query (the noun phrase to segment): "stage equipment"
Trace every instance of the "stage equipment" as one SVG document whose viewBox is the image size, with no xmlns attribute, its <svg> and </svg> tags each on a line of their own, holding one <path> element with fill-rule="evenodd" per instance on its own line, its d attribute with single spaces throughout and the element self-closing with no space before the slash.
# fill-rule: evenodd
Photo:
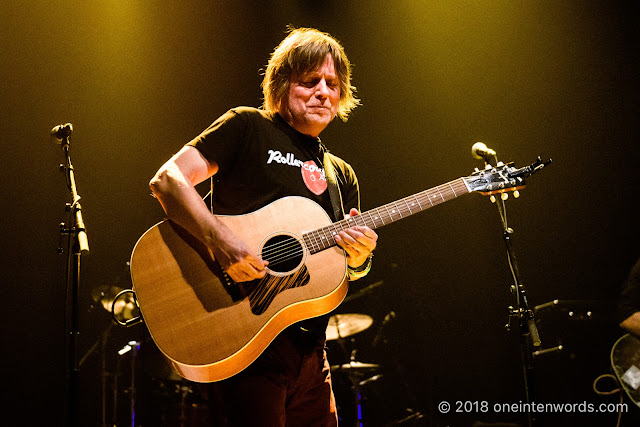
<svg viewBox="0 0 640 427">
<path fill-rule="evenodd" d="M 337 314 L 330 317 L 326 332 L 326 340 L 336 340 L 340 338 L 345 338 L 368 329 L 372 325 L 373 321 L 372 317 L 364 314 Z"/>
<path fill-rule="evenodd" d="M 83 219 L 81 206 L 79 202 L 81 198 L 77 192 L 74 169 L 70 157 L 70 140 L 73 127 L 70 123 L 53 127 L 50 133 L 64 153 L 65 162 L 59 166 L 60 171 L 64 173 L 67 186 L 71 194 L 71 202 L 65 204 L 65 209 L 69 214 L 68 225 L 63 222 L 59 225 L 60 241 L 58 249 L 59 254 L 64 252 L 62 245 L 63 236 L 67 236 L 66 293 L 65 316 L 65 358 L 66 362 L 65 377 L 65 396 L 66 400 L 65 417 L 65 425 L 77 425 L 76 415 L 77 389 L 79 365 L 78 350 L 78 302 L 79 298 L 81 255 L 89 253 L 88 239 Z"/>
<path fill-rule="evenodd" d="M 380 368 L 380 365 L 371 363 L 366 363 L 355 361 L 349 361 L 351 362 L 339 365 L 332 365 L 331 368 L 332 371 L 342 370 L 349 371 L 354 371 L 360 373 L 364 373 L 368 372 L 372 370 L 376 370 Z"/>
<path fill-rule="evenodd" d="M 360 362 L 356 360 L 357 350 L 354 345 L 354 335 L 369 328 L 374 321 L 370 316 L 362 314 L 338 314 L 331 317 L 326 332 L 327 340 L 336 340 L 346 355 L 349 354 L 349 362 L 343 364 L 331 366 L 332 375 L 343 376 L 348 382 L 352 396 L 354 407 L 353 415 L 356 427 L 363 426 L 362 401 L 362 396 L 361 387 L 365 382 L 376 381 L 372 379 L 380 368 L 378 364 Z M 346 337 L 352 337 L 347 345 Z M 367 379 L 367 376 L 372 378 Z"/>
<path fill-rule="evenodd" d="M 349 294 L 344 298 L 343 303 L 362 297 L 371 293 L 376 288 L 380 286 L 384 283 L 382 280 L 380 280 L 359 290 L 358 291 L 353 293 L 349 292 Z"/>
<path fill-rule="evenodd" d="M 506 247 L 507 261 L 514 281 L 510 288 L 515 297 L 515 307 L 508 306 L 508 321 L 506 325 L 507 330 L 511 329 L 512 322 L 516 321 L 520 335 L 521 356 L 526 404 L 531 402 L 530 376 L 533 368 L 532 361 L 532 347 L 539 347 L 541 343 L 533 312 L 529 306 L 525 287 L 521 280 L 518 266 L 511 242 L 511 236 L 515 231 L 508 225 L 505 202 L 508 197 L 508 193 L 502 193 L 498 199 L 493 194 L 490 199 L 497 207 L 502 227 L 502 235 Z M 472 154 L 474 158 L 483 159 L 487 170 L 503 166 L 503 162 L 498 161 L 496 151 L 489 148 L 482 142 L 477 142 L 472 147 Z M 529 167 L 529 175 L 537 172 L 551 163 L 551 159 L 544 163 L 539 156 L 537 161 Z M 528 411 L 527 418 L 529 427 L 533 425 L 532 413 Z M 513 197 L 519 197 L 517 190 Z"/>
<path fill-rule="evenodd" d="M 623 388 L 629 398 L 636 406 L 640 407 L 640 369 L 637 367 L 640 366 L 640 340 L 631 334 L 625 334 L 617 340 L 612 348 L 610 357 L 612 369 L 619 383 Z"/>
<path fill-rule="evenodd" d="M 476 142 L 472 147 L 472 156 L 477 159 L 482 159 L 486 161 L 484 162 L 491 163 L 492 157 L 496 156 L 496 152 L 492 149 L 488 148 L 484 143 L 480 142 Z"/>
<path fill-rule="evenodd" d="M 141 322 L 140 312 L 135 299 L 135 293 L 130 289 L 123 289 L 117 286 L 104 285 L 96 288 L 92 291 L 92 299 L 112 315 L 114 322 L 122 326 L 130 326 Z"/>
</svg>

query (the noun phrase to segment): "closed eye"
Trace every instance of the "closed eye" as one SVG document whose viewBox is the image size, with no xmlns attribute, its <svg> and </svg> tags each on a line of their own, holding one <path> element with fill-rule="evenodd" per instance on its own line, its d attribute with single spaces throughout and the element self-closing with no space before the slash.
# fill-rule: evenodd
<svg viewBox="0 0 640 427">
<path fill-rule="evenodd" d="M 312 88 L 318 85 L 322 79 L 320 78 L 314 78 L 310 79 L 307 79 L 300 82 L 300 86 L 301 85 L 307 88 Z M 333 80 L 325 80 L 327 87 L 331 88 L 332 89 L 337 89 L 339 86 L 339 82 L 336 80 L 331 79 Z"/>
</svg>

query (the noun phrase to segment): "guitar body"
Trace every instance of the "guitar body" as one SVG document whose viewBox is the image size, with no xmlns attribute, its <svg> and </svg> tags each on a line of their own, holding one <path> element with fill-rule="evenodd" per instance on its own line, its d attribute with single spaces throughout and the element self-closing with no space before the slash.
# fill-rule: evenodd
<svg viewBox="0 0 640 427">
<path fill-rule="evenodd" d="M 640 406 L 640 340 L 631 334 L 626 334 L 617 340 L 612 349 L 611 354 L 611 363 L 613 371 L 630 399 L 638 406 Z"/>
<path fill-rule="evenodd" d="M 337 246 L 313 253 L 303 239 L 303 233 L 332 224 L 324 209 L 312 201 L 301 197 L 284 197 L 253 213 L 237 216 L 217 216 L 227 227 L 248 244 L 252 251 L 269 261 L 268 274 L 264 279 L 243 283 L 235 283 L 223 272 L 206 247 L 186 231 L 171 221 L 164 221 L 152 227 L 139 239 L 132 254 L 130 266 L 133 286 L 142 315 L 154 341 L 180 375 L 192 381 L 209 382 L 225 379 L 241 371 L 254 361 L 280 332 L 293 323 L 330 312 L 342 302 L 348 289 L 345 253 Z"/>
</svg>

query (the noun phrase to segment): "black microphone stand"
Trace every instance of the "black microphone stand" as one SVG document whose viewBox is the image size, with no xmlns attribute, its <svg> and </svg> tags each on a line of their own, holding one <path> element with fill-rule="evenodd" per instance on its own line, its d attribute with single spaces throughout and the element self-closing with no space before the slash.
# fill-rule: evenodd
<svg viewBox="0 0 640 427">
<path fill-rule="evenodd" d="M 533 359 L 532 346 L 539 347 L 541 343 L 533 312 L 529 307 L 526 290 L 521 280 L 517 262 L 512 248 L 511 237 L 514 231 L 509 227 L 507 219 L 505 201 L 508 193 L 501 193 L 499 197 L 491 196 L 491 201 L 495 203 L 499 213 L 507 255 L 507 259 L 514 283 L 511 287 L 511 291 L 516 297 L 515 307 L 509 306 L 509 318 L 506 328 L 510 331 L 512 319 L 517 319 L 520 336 L 520 345 L 525 398 L 527 405 L 527 422 L 529 427 L 533 426 L 534 421 L 530 407 L 531 399 L 530 381 L 533 368 Z M 485 166 L 499 166 L 496 153 L 484 157 Z"/>
<path fill-rule="evenodd" d="M 69 124 L 62 132 L 54 135 L 59 139 L 65 158 L 65 163 L 60 165 L 60 171 L 65 173 L 66 182 L 72 196 L 72 202 L 65 205 L 65 209 L 70 215 L 69 226 L 64 223 L 60 223 L 60 242 L 64 235 L 68 236 L 67 247 L 66 288 L 65 321 L 65 357 L 66 361 L 65 378 L 65 394 L 66 400 L 65 425 L 74 426 L 78 424 L 77 415 L 77 389 L 79 368 L 78 349 L 78 310 L 80 275 L 81 255 L 89 253 L 88 240 L 81 212 L 80 197 L 77 192 L 73 167 L 70 158 L 70 146 L 69 141 L 72 128 Z M 59 245 L 58 252 L 63 253 L 62 243 Z"/>
</svg>

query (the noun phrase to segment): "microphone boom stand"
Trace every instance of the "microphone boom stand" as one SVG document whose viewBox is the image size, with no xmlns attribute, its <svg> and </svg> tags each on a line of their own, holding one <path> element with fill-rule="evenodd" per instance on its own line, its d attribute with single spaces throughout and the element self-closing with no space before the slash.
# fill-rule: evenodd
<svg viewBox="0 0 640 427">
<path fill-rule="evenodd" d="M 78 349 L 78 310 L 80 275 L 81 255 L 89 253 L 88 240 L 81 212 L 80 197 L 77 192 L 73 167 L 71 163 L 69 141 L 72 128 L 70 127 L 59 139 L 65 158 L 65 164 L 60 164 L 60 171 L 65 172 L 66 182 L 72 196 L 72 203 L 66 203 L 65 208 L 70 214 L 70 223 L 68 227 L 63 223 L 60 224 L 60 240 L 64 235 L 68 235 L 67 252 L 66 286 L 65 321 L 65 357 L 66 361 L 65 378 L 65 395 L 66 399 L 65 420 L 65 425 L 73 426 L 78 425 L 77 414 L 77 388 L 79 368 Z M 63 252 L 61 243 L 58 252 Z"/>
<path fill-rule="evenodd" d="M 516 307 L 509 306 L 509 320 L 505 328 L 510 331 L 511 321 L 514 318 L 518 319 L 518 324 L 520 335 L 520 340 L 521 356 L 525 398 L 527 404 L 527 408 L 530 408 L 531 399 L 530 382 L 530 374 L 533 369 L 531 345 L 539 347 L 541 342 L 535 321 L 533 311 L 530 309 L 525 288 L 521 281 L 517 262 L 513 250 L 511 242 L 511 235 L 514 231 L 508 225 L 506 213 L 505 198 L 492 196 L 492 201 L 495 201 L 499 214 L 503 231 L 503 238 L 505 243 L 507 255 L 507 259 L 513 279 L 514 283 L 511 287 L 511 291 L 515 294 L 516 300 Z M 485 165 L 490 165 L 490 158 L 496 166 L 500 166 L 494 152 L 489 156 L 485 157 Z M 533 419 L 531 411 L 527 410 L 527 421 L 529 427 L 533 426 Z M 506 196 L 507 193 L 502 193 L 501 196 Z"/>
</svg>

